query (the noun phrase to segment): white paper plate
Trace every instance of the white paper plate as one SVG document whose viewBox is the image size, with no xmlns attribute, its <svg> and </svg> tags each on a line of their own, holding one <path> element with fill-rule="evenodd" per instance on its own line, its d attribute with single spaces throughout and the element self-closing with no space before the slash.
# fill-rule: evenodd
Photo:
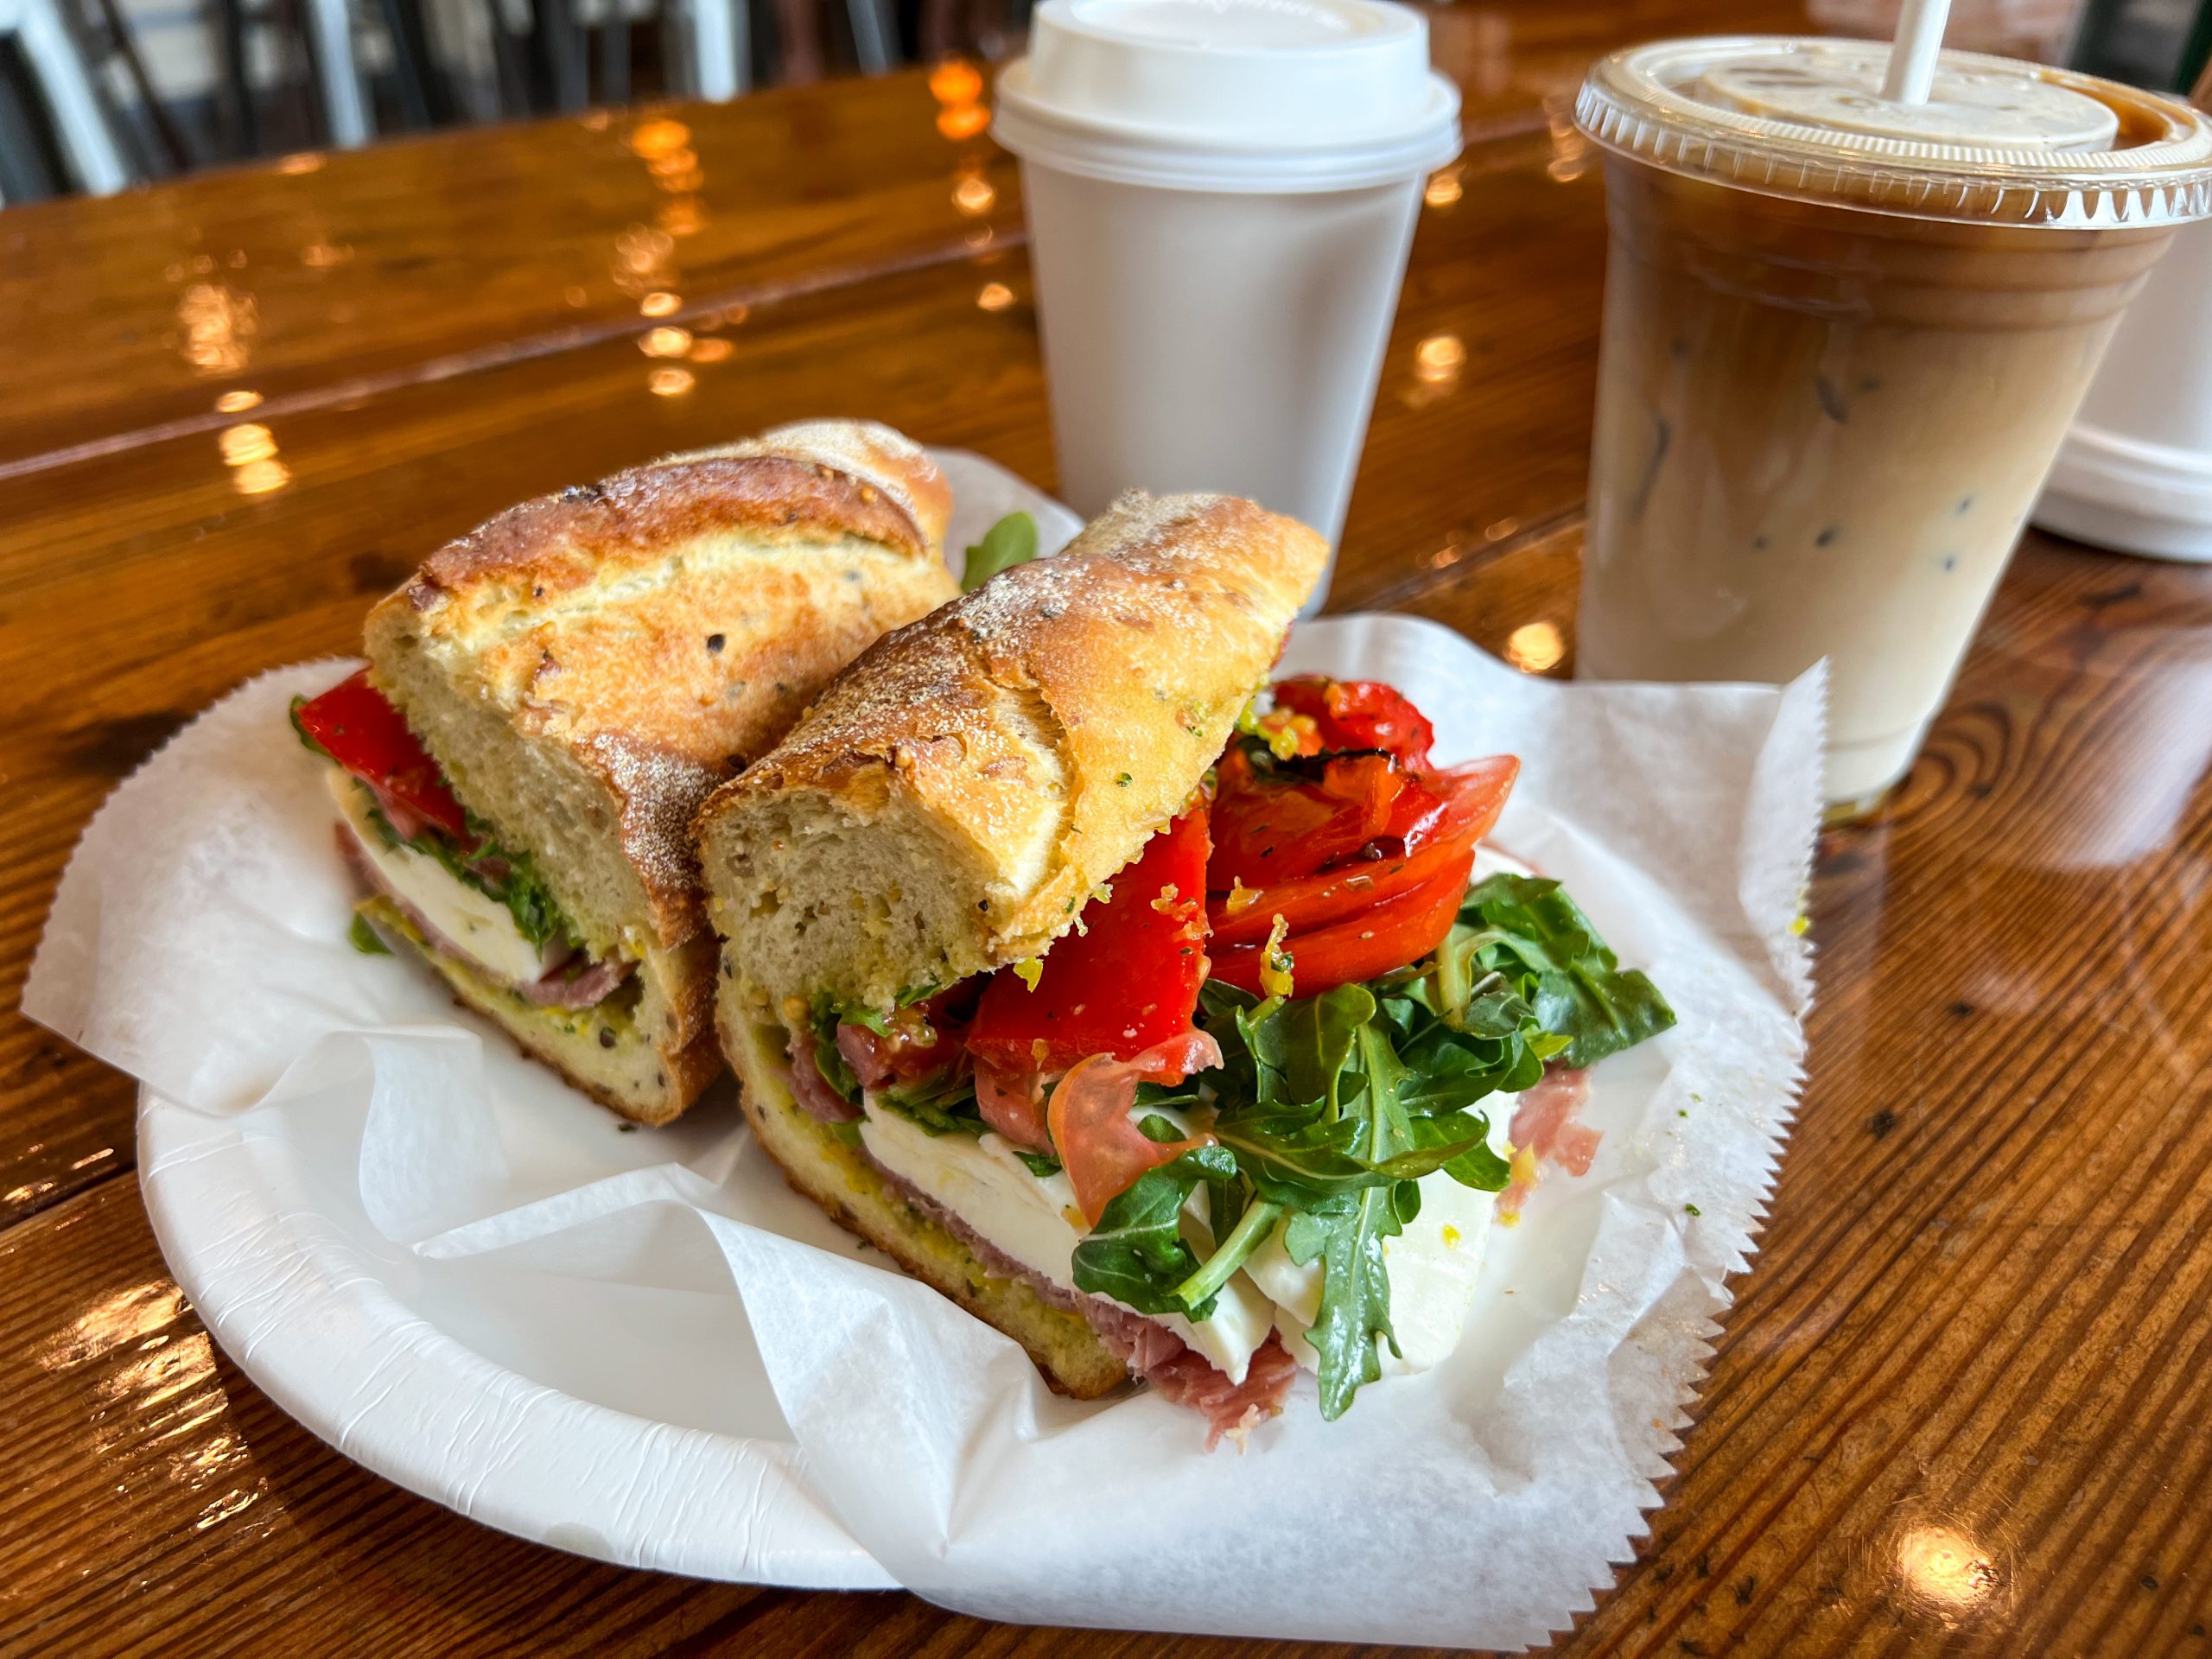
<svg viewBox="0 0 2212 1659">
<path fill-rule="evenodd" d="M 332 851 L 318 768 L 283 736 L 285 697 L 331 682 L 336 664 L 282 671 L 226 698 L 118 791 L 90 826 L 65 879 L 24 1001 L 25 1013 L 141 1078 L 141 1184 L 163 1253 L 217 1341 L 288 1413 L 371 1470 L 487 1524 L 596 1558 L 707 1577 L 798 1586 L 910 1588 L 989 1617 L 1262 1634 L 1517 1646 L 1565 1624 L 1630 1550 L 1705 1361 L 1726 1275 L 1746 1263 L 1797 1077 L 1808 959 L 1793 926 L 1817 815 L 1821 689 L 1560 687 L 1520 677 L 1433 624 L 1376 616 L 1300 625 L 1284 665 L 1399 680 L 1435 717 L 1443 758 L 1514 746 L 1525 769 L 1499 840 L 1567 881 L 1626 960 L 1649 966 L 1682 1016 L 1680 1030 L 1599 1067 L 1586 1116 L 1606 1137 L 1588 1179 L 1547 1183 L 1515 1231 L 1497 1234 L 1467 1343 L 1437 1371 L 1370 1389 L 1339 1424 L 1319 1422 L 1308 1382 L 1245 1456 L 1204 1456 L 1196 1421 L 1147 1395 L 1085 1407 L 1050 1396 L 1017 1348 L 869 1255 L 782 1185 L 719 1092 L 667 1131 L 631 1133 L 448 1002 L 429 975 L 343 944 L 352 886 Z M 948 456 L 964 507 L 954 545 L 1026 499 L 1056 544 L 1073 522 L 985 461 Z M 1160 1551 L 1213 1573 L 1160 1573 Z"/>
</svg>

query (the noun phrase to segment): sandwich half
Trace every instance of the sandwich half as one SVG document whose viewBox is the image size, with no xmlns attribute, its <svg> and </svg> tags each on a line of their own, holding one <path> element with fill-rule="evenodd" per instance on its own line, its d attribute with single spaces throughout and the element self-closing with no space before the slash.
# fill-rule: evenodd
<svg viewBox="0 0 2212 1659">
<path fill-rule="evenodd" d="M 1587 1133 L 1573 1121 L 1581 1067 L 1672 1020 L 1649 981 L 1619 968 L 1565 895 L 1482 845 L 1518 773 L 1511 756 L 1439 767 L 1421 711 L 1378 683 L 1267 679 L 1326 551 L 1313 531 L 1239 499 L 1130 495 L 1052 560 L 1016 568 L 870 649 L 835 680 L 780 746 L 709 799 L 698 821 L 701 867 L 724 947 L 716 1016 L 754 1134 L 801 1192 L 915 1274 L 1020 1343 L 1058 1389 L 1091 1399 L 1137 1378 L 1235 1435 L 1278 1411 L 1300 1367 L 1314 1371 L 1326 1417 L 1384 1370 L 1433 1365 L 1456 1344 L 1500 1196 L 1548 1150 L 1587 1164 Z M 1508 1143 L 1516 1098 L 1536 1103 L 1523 1148 Z"/>
<path fill-rule="evenodd" d="M 341 846 L 365 887 L 355 940 L 419 955 L 461 1002 L 501 1025 L 524 1049 L 623 1116 L 650 1126 L 675 1118 L 721 1069 L 712 1018 L 715 953 L 689 836 L 691 818 L 716 786 L 773 746 L 827 679 L 881 634 L 925 614 L 957 593 L 942 557 L 950 491 L 926 454 L 896 432 L 868 423 L 817 422 L 779 428 L 755 440 L 675 457 L 520 505 L 437 552 L 368 616 L 366 670 L 294 711 L 302 737 L 328 757 Z"/>
</svg>

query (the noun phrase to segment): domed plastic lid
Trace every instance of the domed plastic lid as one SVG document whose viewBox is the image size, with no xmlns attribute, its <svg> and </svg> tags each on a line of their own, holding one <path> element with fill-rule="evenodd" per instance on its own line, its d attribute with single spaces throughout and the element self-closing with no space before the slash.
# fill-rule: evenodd
<svg viewBox="0 0 2212 1659">
<path fill-rule="evenodd" d="M 2082 74 L 1980 54 L 1942 52 L 1928 101 L 1910 105 L 1879 96 L 1890 48 L 1884 42 L 1738 35 L 1662 42 L 1615 53 L 1593 67 L 1576 102 L 1576 124 L 1602 147 L 1675 171 L 1766 194 L 1931 219 L 2065 228 L 2168 225 L 2212 216 L 2212 122 L 2179 100 Z"/>
<path fill-rule="evenodd" d="M 1426 19 L 1391 0 L 1044 0 L 1033 15 L 1029 56 L 1007 67 L 998 80 L 995 137 L 1017 155 L 1071 172 L 1120 181 L 1189 188 L 1278 192 L 1351 188 L 1418 176 L 1454 157 L 1460 149 L 1457 88 L 1429 67 Z"/>
</svg>

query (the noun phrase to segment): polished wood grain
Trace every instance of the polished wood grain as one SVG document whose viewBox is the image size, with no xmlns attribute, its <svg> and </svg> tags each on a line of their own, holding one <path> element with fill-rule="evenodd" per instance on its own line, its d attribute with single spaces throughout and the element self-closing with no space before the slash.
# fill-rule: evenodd
<svg viewBox="0 0 2212 1659">
<path fill-rule="evenodd" d="M 182 722 L 249 674 L 355 645 L 362 610 L 432 545 L 518 497 L 804 412 L 863 411 L 1052 481 L 1015 174 L 981 137 L 940 130 L 956 82 L 915 73 L 877 83 L 454 137 L 0 216 L 0 306 L 28 307 L 0 447 L 0 1440 L 15 1497 L 0 1509 L 0 1653 L 1246 1654 L 1253 1643 L 987 1627 L 899 1595 L 827 1596 L 706 1585 L 601 1567 L 490 1533 L 359 1471 L 285 1419 L 213 1344 L 161 1264 L 131 1179 L 133 1086 L 11 1012 L 62 861 L 99 799 Z M 1825 836 L 1811 900 L 1820 986 L 1809 1084 L 1755 1270 L 1745 1278 L 1651 1540 L 1560 1650 L 1575 1655 L 2212 1654 L 2212 573 L 2109 557 L 2030 536 L 1919 767 L 1881 818 Z M 1439 55 L 1467 86 L 1471 145 L 1425 210 L 1346 536 L 1335 601 L 1431 615 L 1532 673 L 1569 671 L 1604 237 L 1601 191 L 1557 101 L 1595 51 L 1642 34 L 1786 21 L 1762 10 L 1590 0 L 1440 13 Z M 223 346 L 205 306 L 181 324 L 179 297 L 194 285 L 251 286 L 255 321 L 243 367 L 207 374 L 185 349 Z M 689 196 L 699 213 L 661 267 L 617 270 L 618 240 Z M 653 121 L 681 126 L 702 178 L 647 165 Z M 261 391 L 256 409 L 217 410 L 222 390 Z"/>
</svg>

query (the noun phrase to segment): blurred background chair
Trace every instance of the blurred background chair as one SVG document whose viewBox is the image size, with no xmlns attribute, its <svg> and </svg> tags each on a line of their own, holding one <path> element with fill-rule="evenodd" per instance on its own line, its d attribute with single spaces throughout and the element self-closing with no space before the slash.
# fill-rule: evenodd
<svg viewBox="0 0 2212 1659">
<path fill-rule="evenodd" d="M 0 0 L 0 202 L 80 190 L 104 192 L 202 167 L 314 149 L 356 147 L 391 135 L 678 96 L 731 99 L 762 85 L 803 83 L 840 73 L 880 74 L 902 63 L 957 54 L 997 57 L 1022 37 L 1031 0 Z"/>
<path fill-rule="evenodd" d="M 82 54 L 58 0 L 0 0 L 0 201 L 50 194 L 66 187 L 105 193 L 122 188 L 130 177 L 129 164 L 111 130 Z"/>
</svg>

